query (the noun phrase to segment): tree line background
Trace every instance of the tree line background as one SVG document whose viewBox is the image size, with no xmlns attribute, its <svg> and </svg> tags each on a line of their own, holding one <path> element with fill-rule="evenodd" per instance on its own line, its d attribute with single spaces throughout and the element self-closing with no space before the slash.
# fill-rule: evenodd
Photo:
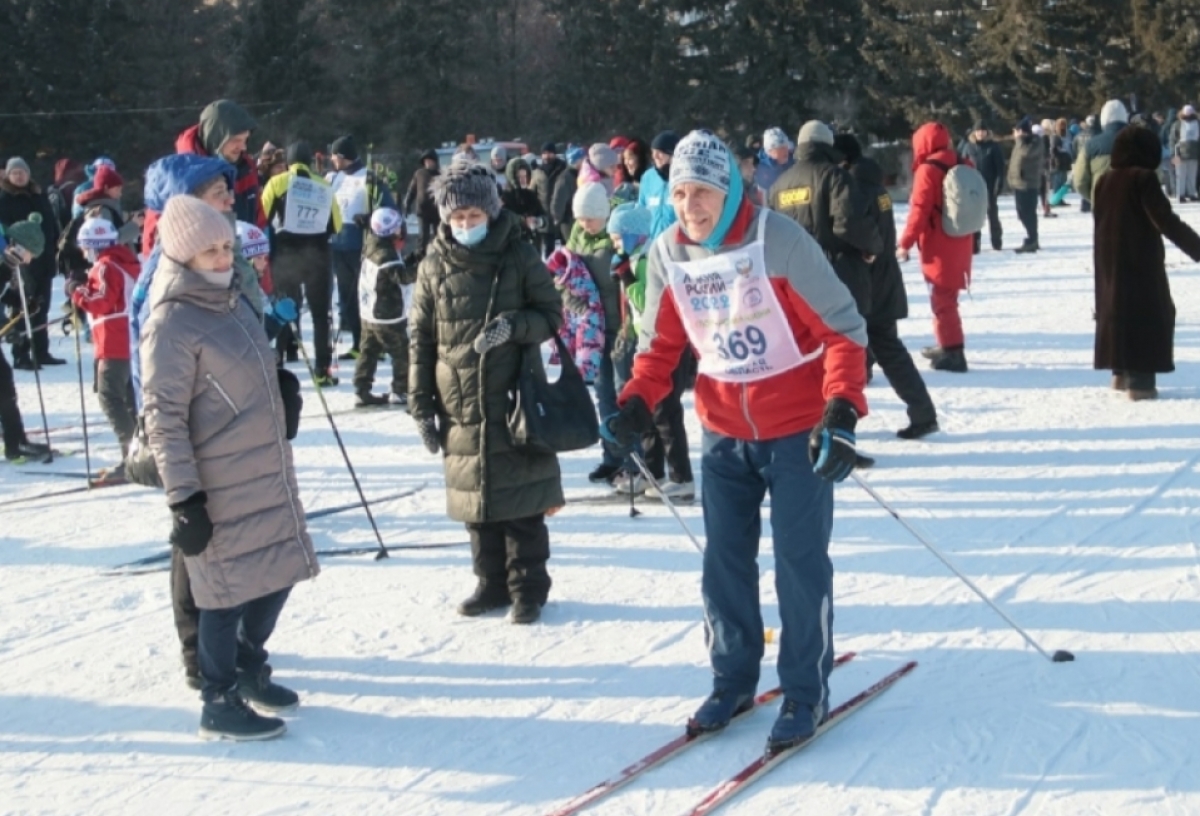
<svg viewBox="0 0 1200 816">
<path fill-rule="evenodd" d="M 196 121 L 201 107 L 219 97 L 234 97 L 256 115 L 260 126 L 251 145 L 305 138 L 318 147 L 347 132 L 406 166 L 420 150 L 472 134 L 500 139 L 587 141 L 624 133 L 648 139 L 663 128 L 709 127 L 733 139 L 779 124 L 792 134 L 809 118 L 820 117 L 884 139 L 905 137 L 920 123 L 936 117 L 960 131 L 981 117 L 1005 133 L 1022 114 L 1084 116 L 1115 96 L 1143 110 L 1180 106 L 1200 95 L 1200 2 L 1193 0 L 525 0 L 95 0 L 4 0 L 0 5 L 0 26 L 7 33 L 0 54 L 0 156 L 21 155 L 43 167 L 58 157 L 114 156 L 120 166 L 140 167 L 172 149 L 175 134 Z"/>
</svg>

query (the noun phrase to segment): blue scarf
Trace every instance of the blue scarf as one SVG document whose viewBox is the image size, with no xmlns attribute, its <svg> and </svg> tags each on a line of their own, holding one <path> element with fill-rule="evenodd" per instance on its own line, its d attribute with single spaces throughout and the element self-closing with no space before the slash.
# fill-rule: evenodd
<svg viewBox="0 0 1200 816">
<path fill-rule="evenodd" d="M 727 194 L 722 213 L 716 227 L 707 239 L 701 242 L 702 246 L 712 251 L 717 251 L 734 221 L 740 206 L 744 191 L 744 186 L 739 170 L 733 162 L 731 154 L 726 149 L 725 156 L 730 168 L 730 188 Z"/>
</svg>

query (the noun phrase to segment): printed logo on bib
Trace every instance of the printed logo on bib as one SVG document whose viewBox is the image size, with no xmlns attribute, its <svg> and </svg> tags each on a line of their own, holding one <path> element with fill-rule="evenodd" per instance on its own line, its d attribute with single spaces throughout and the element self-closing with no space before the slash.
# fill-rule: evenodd
<svg viewBox="0 0 1200 816">
<path fill-rule="evenodd" d="M 315 180 L 296 175 L 289 180 L 285 213 L 282 227 L 283 231 L 297 234 L 310 235 L 325 232 L 332 210 L 333 192 L 329 186 Z"/>
<path fill-rule="evenodd" d="M 680 263 L 667 262 L 670 285 L 690 340 L 700 354 L 699 373 L 724 382 L 751 382 L 771 377 L 815 359 L 823 353 L 823 346 L 808 355 L 801 354 L 781 304 L 776 296 L 765 267 L 761 237 L 765 219 L 760 215 L 759 240 L 739 251 L 715 255 L 699 261 Z"/>
<path fill-rule="evenodd" d="M 778 198 L 779 207 L 787 207 L 799 205 L 807 205 L 812 201 L 811 188 L 807 187 L 803 187 L 785 190 L 780 192 Z"/>
</svg>

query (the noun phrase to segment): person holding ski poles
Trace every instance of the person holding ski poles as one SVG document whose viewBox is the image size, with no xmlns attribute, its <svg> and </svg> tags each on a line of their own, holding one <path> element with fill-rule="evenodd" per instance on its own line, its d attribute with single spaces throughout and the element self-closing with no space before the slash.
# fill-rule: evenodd
<svg viewBox="0 0 1200 816">
<path fill-rule="evenodd" d="M 45 249 L 40 225 L 34 222 L 24 221 L 9 226 L 7 232 L 0 226 L 0 302 L 15 313 L 14 321 L 19 322 L 24 316 L 26 304 L 21 296 L 22 283 L 17 280 L 18 275 L 24 274 L 23 266 Z M 3 438 L 5 460 L 21 463 L 29 459 L 42 459 L 50 453 L 50 444 L 33 443 L 27 438 L 18 401 L 12 367 L 0 350 L 0 428 Z M 30 248 L 38 249 L 37 254 Z"/>
<path fill-rule="evenodd" d="M 690 341 L 700 357 L 695 403 L 703 429 L 702 498 L 707 545 L 703 563 L 702 591 L 713 676 L 713 691 L 687 723 L 690 734 L 718 731 L 753 704 L 764 648 L 757 568 L 762 500 L 769 490 L 782 634 L 778 668 L 785 699 L 767 744 L 776 753 L 809 740 L 829 712 L 828 676 L 832 668 L 832 566 L 828 553 L 833 517 L 833 484 L 849 476 L 855 464 L 855 426 L 867 410 L 864 397 L 866 326 L 848 289 L 838 278 L 816 241 L 790 218 L 754 205 L 746 198 L 735 158 L 717 136 L 699 129 L 678 143 L 671 166 L 669 192 L 678 220 L 654 245 L 648 262 L 646 301 L 633 377 L 619 396 L 620 411 L 605 418 L 600 433 L 625 451 L 652 425 L 652 408 L 671 391 L 673 370 Z"/>
</svg>

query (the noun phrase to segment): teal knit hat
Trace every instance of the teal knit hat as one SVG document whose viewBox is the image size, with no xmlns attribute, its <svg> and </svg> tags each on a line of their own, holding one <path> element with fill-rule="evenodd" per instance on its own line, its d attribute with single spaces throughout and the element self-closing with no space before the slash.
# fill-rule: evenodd
<svg viewBox="0 0 1200 816">
<path fill-rule="evenodd" d="M 25 249 L 35 258 L 41 255 L 45 248 L 45 236 L 41 224 L 41 215 L 35 212 L 29 215 L 27 220 L 14 223 L 6 228 L 7 239 L 9 243 L 18 245 Z"/>
</svg>

